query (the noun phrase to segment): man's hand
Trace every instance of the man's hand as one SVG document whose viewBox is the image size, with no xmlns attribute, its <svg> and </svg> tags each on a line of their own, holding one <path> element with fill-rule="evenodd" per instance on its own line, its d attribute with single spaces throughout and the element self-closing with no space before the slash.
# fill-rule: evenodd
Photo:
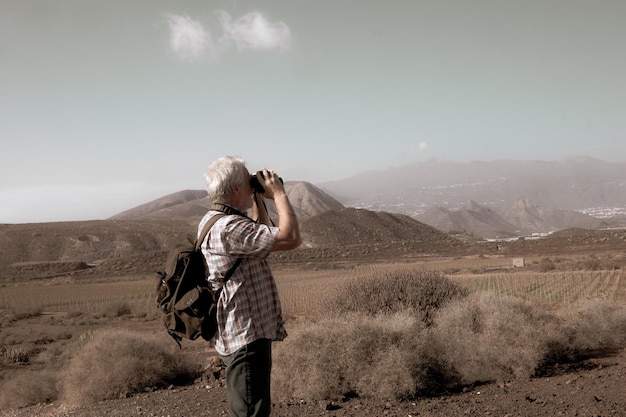
<svg viewBox="0 0 626 417">
<path fill-rule="evenodd" d="M 263 197 L 274 200 L 277 195 L 281 195 L 285 194 L 284 186 L 278 175 L 274 172 L 268 170 L 264 168 L 261 172 L 262 172 L 262 176 L 258 173 L 256 174 L 260 184 L 262 185 L 265 191 L 262 195 Z"/>
<path fill-rule="evenodd" d="M 276 242 L 271 251 L 278 251 L 294 249 L 298 247 L 301 243 L 301 238 L 297 218 L 289 200 L 283 184 L 278 175 L 272 171 L 266 169 L 262 169 L 263 177 L 257 172 L 257 178 L 265 191 L 261 196 L 273 200 L 278 214 L 278 225 L 279 231 Z M 264 219 L 263 214 L 267 217 L 267 212 L 263 213 L 258 200 L 256 205 L 259 205 L 259 220 Z M 257 193 L 255 199 L 259 198 Z"/>
</svg>

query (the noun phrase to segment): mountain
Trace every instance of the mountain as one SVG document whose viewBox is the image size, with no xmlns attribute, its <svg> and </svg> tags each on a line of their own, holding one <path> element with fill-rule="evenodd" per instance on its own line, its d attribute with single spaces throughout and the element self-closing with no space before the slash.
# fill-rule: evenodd
<svg viewBox="0 0 626 417">
<path fill-rule="evenodd" d="M 494 238 L 513 237 L 526 234 L 528 230 L 524 230 L 518 226 L 509 222 L 493 209 L 481 206 L 472 200 L 468 205 L 459 210 L 454 211 L 441 207 L 432 208 L 421 214 L 415 217 L 420 221 L 443 231 L 453 233 L 459 233 L 478 236 L 486 238 Z"/>
<path fill-rule="evenodd" d="M 538 207 L 532 200 L 527 199 L 523 199 L 518 201 L 505 213 L 504 218 L 508 221 L 519 226 L 521 229 L 533 232 L 552 232 L 568 228 L 575 228 L 594 229 L 604 225 L 603 220 L 576 211 L 568 210 L 554 209 Z"/>
<path fill-rule="evenodd" d="M 512 160 L 478 161 L 462 163 L 436 159 L 380 171 L 365 172 L 347 179 L 319 184 L 321 188 L 347 206 L 406 214 L 415 217 L 434 207 L 440 207 L 450 210 L 459 210 L 471 199 L 479 204 L 503 212 L 509 209 L 515 202 L 524 199 L 531 199 L 538 205 L 546 208 L 599 213 L 610 216 L 618 212 L 626 212 L 626 162 L 612 163 L 584 157 L 571 157 L 558 161 L 534 161 Z"/>
<path fill-rule="evenodd" d="M 300 222 L 302 222 L 312 217 L 330 210 L 338 211 L 345 208 L 342 203 L 332 197 L 317 187 L 307 182 L 286 182 L 285 187 L 288 197 Z M 268 211 L 272 219 L 276 219 L 277 215 L 275 207 L 272 200 L 266 200 Z"/>
<path fill-rule="evenodd" d="M 207 192 L 203 190 L 183 190 L 165 196 L 117 214 L 109 218 L 112 220 L 128 220 L 132 219 L 137 220 L 144 219 L 171 219 L 195 217 L 201 217 L 207 212 L 207 208 L 210 204 L 207 198 Z"/>
<path fill-rule="evenodd" d="M 514 203 L 512 207 L 503 214 L 472 201 L 467 205 L 458 210 L 450 210 L 442 207 L 432 208 L 415 217 L 420 221 L 443 231 L 451 233 L 461 233 L 486 238 L 500 238 L 524 236 L 534 233 L 546 233 L 569 228 L 576 228 L 595 229 L 606 225 L 605 221 L 576 211 L 545 208 L 537 206 L 532 200 L 523 199 Z"/>
<path fill-rule="evenodd" d="M 211 204 L 207 196 L 207 192 L 203 190 L 186 190 L 173 193 L 112 216 L 111 220 L 148 220 L 171 219 L 200 219 L 208 210 Z M 342 204 L 314 185 L 307 182 L 285 182 L 285 189 L 300 222 L 308 218 L 328 210 L 340 210 L 344 208 Z M 275 208 L 271 200 L 267 200 L 268 211 L 272 218 L 276 218 Z"/>
</svg>

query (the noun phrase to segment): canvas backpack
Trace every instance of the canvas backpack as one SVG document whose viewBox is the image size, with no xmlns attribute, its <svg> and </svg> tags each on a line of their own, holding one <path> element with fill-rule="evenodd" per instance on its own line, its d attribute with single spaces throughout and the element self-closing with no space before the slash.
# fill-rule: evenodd
<svg viewBox="0 0 626 417">
<path fill-rule="evenodd" d="M 219 205 L 211 208 L 226 212 L 212 216 L 205 225 L 199 238 L 191 245 L 178 245 L 169 252 L 163 271 L 157 272 L 156 304 L 162 315 L 162 321 L 168 333 L 177 343 L 180 348 L 182 339 L 196 340 L 200 337 L 210 341 L 217 331 L 217 323 L 216 310 L 220 291 L 214 291 L 207 280 L 207 268 L 205 258 L 201 250 L 201 245 L 215 222 L 227 214 L 231 214 L 225 206 Z M 240 262 L 240 257 L 225 276 L 224 281 L 228 280 Z"/>
</svg>

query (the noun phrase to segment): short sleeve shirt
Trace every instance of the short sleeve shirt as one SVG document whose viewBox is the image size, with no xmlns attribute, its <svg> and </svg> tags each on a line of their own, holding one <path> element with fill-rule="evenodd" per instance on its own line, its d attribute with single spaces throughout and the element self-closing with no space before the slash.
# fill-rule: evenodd
<svg viewBox="0 0 626 417">
<path fill-rule="evenodd" d="M 218 330 L 211 343 L 219 354 L 226 355 L 233 353 L 242 347 L 260 338 L 265 338 L 276 341 L 284 339 L 287 335 L 284 325 L 281 306 L 276 283 L 267 261 L 268 256 L 277 239 L 278 228 L 256 223 L 248 217 L 237 215 L 226 215 L 218 220 L 212 227 L 201 247 L 208 264 L 208 280 L 214 289 L 222 289 L 217 305 L 217 318 Z M 199 224 L 198 234 L 209 219 L 220 212 L 211 210 L 207 213 Z M 224 277 L 239 258 L 243 258 L 228 281 L 224 284 Z"/>
</svg>

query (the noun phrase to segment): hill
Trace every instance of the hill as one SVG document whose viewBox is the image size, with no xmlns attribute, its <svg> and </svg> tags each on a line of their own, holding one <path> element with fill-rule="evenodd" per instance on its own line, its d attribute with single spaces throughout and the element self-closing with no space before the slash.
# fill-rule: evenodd
<svg viewBox="0 0 626 417">
<path fill-rule="evenodd" d="M 203 190 L 186 190 L 173 193 L 117 214 L 111 217 L 112 220 L 154 220 L 177 219 L 192 219 L 196 221 L 206 214 L 211 204 L 207 196 L 207 192 Z M 328 210 L 339 210 L 345 207 L 341 203 L 311 183 L 305 182 L 285 182 L 285 189 L 297 215 L 301 222 L 310 217 Z M 276 217 L 275 209 L 272 203 L 268 200 L 268 209 L 272 218 Z"/>
<path fill-rule="evenodd" d="M 122 220 L 100 220 L 92 221 L 62 222 L 0 225 L 0 282 L 56 276 L 81 271 L 106 270 L 108 274 L 133 273 L 137 271 L 155 271 L 162 268 L 162 260 L 158 255 L 175 245 L 187 242 L 188 235 L 193 235 L 196 227 L 193 222 L 182 220 L 154 221 Z"/>
<path fill-rule="evenodd" d="M 436 245 L 442 242 L 449 243 L 455 241 L 450 236 L 434 228 L 405 215 L 382 212 L 375 212 L 363 209 L 346 208 L 340 211 L 329 211 L 316 216 L 304 222 L 301 227 L 301 231 L 305 245 L 312 246 L 334 245 L 339 246 L 362 244 L 389 243 L 407 241 L 418 241 Z"/>
<path fill-rule="evenodd" d="M 86 275 L 113 276 L 152 273 L 162 268 L 166 252 L 177 244 L 185 243 L 195 234 L 197 221 L 190 219 L 112 220 L 4 225 L 0 225 L 0 250 L 3 254 L 0 263 L 0 282 L 12 282 L 26 279 L 45 278 L 64 275 Z M 444 233 L 404 215 L 393 214 L 354 209 L 342 209 L 338 211 L 327 211 L 300 222 L 304 241 L 300 250 L 271 254 L 276 263 L 281 261 L 333 259 L 349 256 L 358 258 L 375 256 L 396 257 L 411 253 L 445 251 L 461 248 L 462 244 Z"/>
</svg>

